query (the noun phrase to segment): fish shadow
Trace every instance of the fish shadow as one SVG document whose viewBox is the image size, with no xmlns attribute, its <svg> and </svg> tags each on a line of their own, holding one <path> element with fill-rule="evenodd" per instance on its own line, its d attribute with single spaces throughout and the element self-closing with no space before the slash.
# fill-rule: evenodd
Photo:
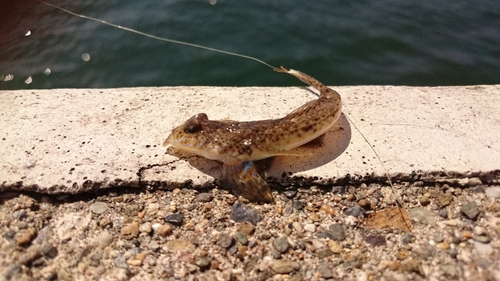
<svg viewBox="0 0 500 281">
<path fill-rule="evenodd" d="M 277 184 L 286 185 L 296 184 L 300 180 L 300 184 L 312 183 L 319 178 L 313 174 L 306 176 L 301 176 L 299 180 L 295 175 L 296 173 L 311 170 L 331 162 L 341 155 L 347 148 L 351 140 L 352 134 L 352 128 L 343 112 L 336 124 L 322 136 L 294 150 L 295 151 L 306 154 L 306 156 L 277 156 L 255 162 L 256 169 L 266 181 Z M 222 175 L 222 168 L 223 164 L 217 161 L 211 160 L 186 152 L 169 147 L 166 153 L 185 160 L 194 168 L 218 180 Z"/>
<path fill-rule="evenodd" d="M 297 180 L 296 173 L 312 170 L 327 164 L 333 161 L 341 155 L 347 148 L 351 142 L 352 134 L 352 129 L 350 124 L 344 114 L 342 113 L 337 123 L 318 140 L 315 140 L 296 149 L 310 154 L 306 156 L 278 156 L 269 159 L 266 165 L 268 168 L 264 170 L 258 170 L 264 173 L 266 180 L 278 183 L 291 183 Z M 312 180 L 319 178 L 313 173 L 307 176 Z M 301 181 L 305 181 L 304 177 Z"/>
</svg>

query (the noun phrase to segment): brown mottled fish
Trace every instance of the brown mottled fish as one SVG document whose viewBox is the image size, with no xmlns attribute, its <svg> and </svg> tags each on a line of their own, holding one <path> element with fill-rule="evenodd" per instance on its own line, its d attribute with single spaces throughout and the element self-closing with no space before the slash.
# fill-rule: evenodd
<svg viewBox="0 0 500 281">
<path fill-rule="evenodd" d="M 295 70 L 288 70 L 282 67 L 279 71 L 293 75 L 305 83 L 317 89 L 320 93 L 319 98 L 309 102 L 298 108 L 283 118 L 277 119 L 242 122 L 227 120 L 209 120 L 205 113 L 196 114 L 181 125 L 174 129 L 163 145 L 170 145 L 177 149 L 193 153 L 209 159 L 220 161 L 224 164 L 221 182 L 231 188 L 235 194 L 255 202 L 274 202 L 271 192 L 267 183 L 256 171 L 253 161 L 259 160 L 279 155 L 305 155 L 292 150 L 319 137 L 332 127 L 338 119 L 342 110 L 342 104 L 340 95 L 311 76 Z"/>
</svg>

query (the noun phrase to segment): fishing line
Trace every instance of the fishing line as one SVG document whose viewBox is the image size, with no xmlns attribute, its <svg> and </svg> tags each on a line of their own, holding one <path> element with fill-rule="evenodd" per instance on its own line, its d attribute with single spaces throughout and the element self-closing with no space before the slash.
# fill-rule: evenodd
<svg viewBox="0 0 500 281">
<path fill-rule="evenodd" d="M 224 54 L 247 59 L 255 61 L 260 63 L 272 69 L 277 72 L 286 72 L 285 69 L 281 69 L 273 66 L 261 60 L 254 57 L 214 48 L 178 40 L 161 37 L 139 31 L 134 29 L 119 25 L 103 20 L 80 14 L 71 11 L 63 8 L 59 6 L 46 2 L 42 0 L 37 0 L 41 3 L 57 9 L 69 14 L 75 16 L 85 19 L 94 21 L 110 26 L 133 33 L 148 37 L 154 39 L 170 43 L 178 44 Z M 393 184 L 387 170 L 380 157 L 374 148 L 368 140 L 351 119 L 346 115 L 347 118 L 368 144 L 376 156 L 383 169 L 385 170 L 386 176 L 390 186 L 394 193 L 396 194 Z M 401 215 L 407 226 L 409 230 L 411 226 L 404 218 L 404 216 L 401 212 Z M 401 208 L 401 202 L 398 200 L 396 200 L 397 205 Z M 347 109 L 345 106 L 344 104 L 344 108 Z"/>
<path fill-rule="evenodd" d="M 123 30 L 145 36 L 150 38 L 155 39 L 166 42 L 171 43 L 207 50 L 224 54 L 243 58 L 259 62 L 260 63 L 271 68 L 272 69 L 277 72 L 283 72 L 282 70 L 254 57 L 214 48 L 209 47 L 187 42 L 171 39 L 166 38 L 157 36 L 143 32 L 130 28 L 123 26 L 111 23 L 104 20 L 99 19 L 84 15 L 76 13 L 53 4 L 41 0 L 37 0 L 40 2 L 51 7 L 58 9 L 66 13 L 85 19 L 94 21 L 110 26 Z"/>
<path fill-rule="evenodd" d="M 397 194 L 395 188 L 389 175 L 388 169 L 385 166 L 379 155 L 371 143 L 352 120 L 349 116 L 345 115 L 346 117 L 349 121 L 359 133 L 368 145 L 375 155 L 376 156 L 378 161 L 382 167 L 384 171 L 386 177 L 393 193 L 395 194 L 396 200 L 395 200 L 399 210 L 401 216 L 405 224 L 409 231 L 411 231 L 411 223 L 406 221 L 405 217 L 402 210 L 402 202 L 400 202 L 401 195 Z M 351 116 L 352 114 L 348 108 L 343 103 L 343 108 L 347 110 L 348 111 Z"/>
</svg>

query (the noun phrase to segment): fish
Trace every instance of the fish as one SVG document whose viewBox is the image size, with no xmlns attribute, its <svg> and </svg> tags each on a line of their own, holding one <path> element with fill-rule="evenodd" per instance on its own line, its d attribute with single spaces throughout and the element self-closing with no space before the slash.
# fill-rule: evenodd
<svg viewBox="0 0 500 281">
<path fill-rule="evenodd" d="M 205 113 L 196 114 L 183 123 L 172 130 L 163 145 L 223 163 L 220 182 L 231 189 L 236 196 L 240 196 L 252 202 L 261 203 L 270 203 L 274 202 L 270 188 L 266 181 L 260 176 L 255 167 L 254 162 L 260 160 L 276 156 L 301 156 L 310 155 L 310 152 L 299 152 L 295 149 L 316 139 L 329 130 L 338 120 L 342 111 L 342 102 L 340 94 L 334 90 L 324 85 L 316 79 L 306 74 L 296 70 L 282 67 L 276 71 L 290 74 L 319 91 L 320 95 L 317 99 L 308 102 L 282 118 L 255 121 L 210 120 Z"/>
</svg>

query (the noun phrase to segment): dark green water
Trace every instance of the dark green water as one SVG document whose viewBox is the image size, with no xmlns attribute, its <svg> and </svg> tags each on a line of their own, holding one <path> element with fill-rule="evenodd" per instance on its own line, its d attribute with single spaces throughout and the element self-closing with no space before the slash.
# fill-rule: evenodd
<svg viewBox="0 0 500 281">
<path fill-rule="evenodd" d="M 256 57 L 271 64 L 300 70 L 313 76 L 328 85 L 392 84 L 397 85 L 455 85 L 500 83 L 500 0 L 467 1 L 409 1 L 391 0 L 369 1 L 273 1 L 263 0 L 249 1 L 219 0 L 213 5 L 206 1 L 170 0 L 158 1 L 143 0 L 139 1 L 68 1 L 55 0 L 51 2 L 70 10 L 156 35 L 199 44 Z M 83 88 L 183 85 L 262 86 L 279 86 L 302 85 L 292 77 L 277 73 L 257 62 L 194 48 L 161 42 L 67 14 L 33 0 L 1 4 L 0 13 L 0 89 Z M 90 56 L 88 62 L 82 59 L 83 53 Z M 50 74 L 44 74 L 49 68 Z"/>
</svg>

